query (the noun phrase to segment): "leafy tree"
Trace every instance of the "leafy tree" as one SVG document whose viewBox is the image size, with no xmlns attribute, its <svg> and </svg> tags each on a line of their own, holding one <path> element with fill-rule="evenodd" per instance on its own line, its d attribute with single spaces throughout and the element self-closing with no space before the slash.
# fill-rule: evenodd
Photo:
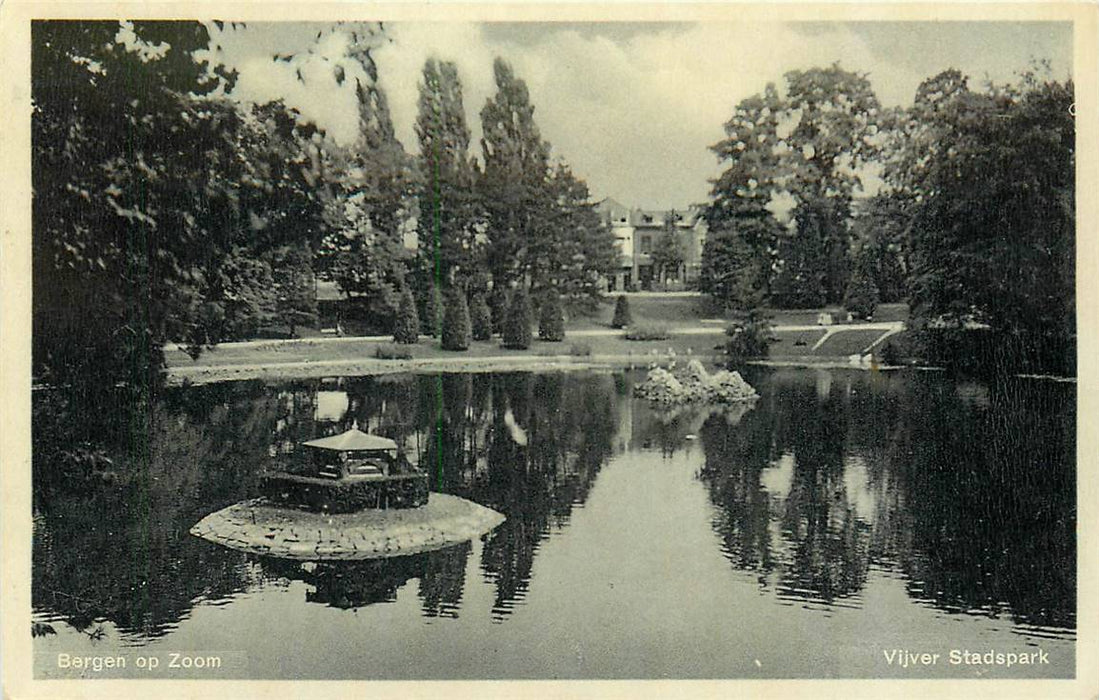
<svg viewBox="0 0 1099 700">
<path fill-rule="evenodd" d="M 445 314 L 441 334 L 441 347 L 446 350 L 463 351 L 468 349 L 471 339 L 471 319 L 464 292 L 461 288 L 453 287 L 447 296 Z"/>
<path fill-rule="evenodd" d="M 494 334 L 502 334 L 505 326 L 508 312 L 508 299 L 504 286 L 494 285 L 491 290 L 488 299 L 492 325 L 492 330 Z"/>
<path fill-rule="evenodd" d="M 907 300 L 907 281 L 908 259 L 907 233 L 909 217 L 905 201 L 896 192 L 886 191 L 859 203 L 853 221 L 852 234 L 856 251 L 855 273 L 863 266 L 880 294 L 880 302 L 888 303 Z"/>
<path fill-rule="evenodd" d="M 743 222 L 727 221 L 724 228 L 710 232 L 704 244 L 700 274 L 700 290 L 709 296 L 723 308 L 747 309 L 756 307 L 763 302 L 767 285 L 765 281 L 767 272 L 763 266 L 766 259 L 761 259 L 757 252 L 733 226 Z M 746 223 L 752 219 L 743 219 Z"/>
<path fill-rule="evenodd" d="M 513 293 L 507 316 L 503 333 L 503 343 L 505 347 L 515 349 L 528 349 L 532 340 L 531 327 L 531 313 L 529 300 L 526 290 L 520 286 Z"/>
<path fill-rule="evenodd" d="M 826 257 L 828 231 L 835 222 L 826 216 L 821 216 L 820 209 L 807 205 L 799 205 L 795 211 L 793 224 L 778 241 L 778 268 L 772 288 L 772 298 L 780 308 L 815 308 L 827 303 L 826 284 L 826 271 L 823 262 Z"/>
<path fill-rule="evenodd" d="M 484 167 L 478 189 L 488 217 L 488 238 L 487 261 L 494 285 L 505 286 L 528 272 L 532 260 L 536 260 L 541 235 L 546 230 L 551 206 L 547 188 L 549 145 L 543 141 L 533 117 L 534 110 L 525 82 L 515 76 L 511 66 L 498 57 L 493 65 L 497 91 L 486 103 L 481 112 Z"/>
<path fill-rule="evenodd" d="M 715 182 L 707 218 L 712 231 L 745 219 L 752 222 L 751 235 L 745 230 L 743 237 L 763 271 L 764 296 L 771 296 L 775 304 L 814 305 L 841 300 L 850 268 L 852 195 L 861 185 L 858 173 L 880 152 L 880 124 L 886 120 L 865 76 L 834 66 L 786 73 L 786 96 L 781 98 L 772 84 L 760 94 L 741 101 L 725 126 L 726 138 L 712 147 L 727 168 Z M 795 211 L 795 227 L 784 232 L 769 215 L 784 202 Z"/>
<path fill-rule="evenodd" d="M 624 295 L 618 295 L 611 324 L 612 328 L 620 329 L 629 326 L 632 322 L 632 318 L 630 310 L 628 298 Z"/>
<path fill-rule="evenodd" d="M 307 135 L 281 104 L 248 110 L 211 95 L 219 84 L 231 86 L 232 74 L 196 62 L 195 53 L 208 47 L 208 29 L 195 22 L 44 21 L 32 25 L 32 133 L 35 374 L 56 383 L 93 382 L 147 386 L 156 381 L 163 366 L 161 347 L 169 339 L 190 343 L 193 352 L 259 320 L 248 313 L 266 314 L 271 277 L 262 264 L 248 263 L 282 245 L 320 235 L 319 207 L 307 185 L 312 165 L 300 156 Z"/>
<path fill-rule="evenodd" d="M 652 264 L 657 271 L 658 279 L 665 284 L 669 272 L 676 273 L 683 264 L 685 256 L 682 243 L 676 227 L 676 212 L 673 210 L 667 214 L 661 234 L 657 239 L 651 253 Z"/>
<path fill-rule="evenodd" d="M 1066 349 L 1075 334 L 1074 236 L 1075 232 L 1075 125 L 1071 110 L 1074 98 L 1073 82 L 1060 83 L 1028 72 L 1016 85 L 992 86 L 985 92 L 972 92 L 958 72 L 952 70 L 926 81 L 918 91 L 908 127 L 910 147 L 902 149 L 887 171 L 887 179 L 907 201 L 910 214 L 910 304 L 915 325 L 937 324 L 961 328 L 980 322 L 999 334 L 1017 366 L 1030 362 L 1062 365 L 1062 369 L 1072 372 L 1071 351 Z"/>
<path fill-rule="evenodd" d="M 756 216 L 766 213 L 780 187 L 783 165 L 779 121 L 784 105 L 774 85 L 769 83 L 763 93 L 742 100 L 736 107 L 732 116 L 724 126 L 725 138 L 710 148 L 726 168 L 714 182 L 711 194 L 713 200 L 707 212 L 707 220 L 711 228 L 720 228 L 727 220 L 740 218 L 747 212 Z"/>
<path fill-rule="evenodd" d="M 558 164 L 554 169 L 548 183 L 553 205 L 547 214 L 547 225 L 540 233 L 537 252 L 530 265 L 532 280 L 540 286 L 551 286 L 560 290 L 569 309 L 579 311 L 593 311 L 602 297 L 603 279 L 613 271 L 617 262 L 617 255 L 613 233 L 601 223 L 591 201 L 587 185 L 575 176 L 565 164 Z"/>
<path fill-rule="evenodd" d="M 290 336 L 295 337 L 297 326 L 317 323 L 318 313 L 311 251 L 305 246 L 285 246 L 274 251 L 270 256 L 270 260 L 274 297 L 273 320 L 288 326 Z"/>
<path fill-rule="evenodd" d="M 702 282 L 705 291 L 727 306 L 742 306 L 756 291 L 765 299 L 769 297 L 775 268 L 779 265 L 778 246 L 783 230 L 771 210 L 782 189 L 784 178 L 783 142 L 778 127 L 783 104 L 773 84 L 768 84 L 763 93 L 742 100 L 724 127 L 726 138 L 711 147 L 726 168 L 715 181 L 711 193 L 712 201 L 705 214 L 710 233 L 702 255 Z M 734 280 L 745 280 L 751 288 L 735 284 Z"/>
<path fill-rule="evenodd" d="M 550 288 L 544 292 L 539 317 L 539 336 L 540 340 L 551 342 L 563 341 L 565 337 L 565 323 L 560 296 L 556 289 Z"/>
<path fill-rule="evenodd" d="M 418 305 L 422 310 L 420 317 L 421 332 L 432 337 L 440 337 L 445 311 L 445 305 L 442 292 L 436 284 L 429 284 L 420 292 L 421 298 Z"/>
<path fill-rule="evenodd" d="M 472 339 L 481 341 L 491 339 L 492 331 L 491 313 L 483 293 L 475 293 L 470 303 L 470 311 L 472 330 Z"/>
<path fill-rule="evenodd" d="M 857 318 L 870 319 L 879 301 L 879 290 L 874 280 L 873 260 L 870 249 L 863 249 L 857 255 L 857 264 L 854 272 L 850 278 L 844 300 L 844 308 Z"/>
<path fill-rule="evenodd" d="M 866 75 L 847 71 L 834 64 L 828 67 L 786 73 L 787 92 L 784 106 L 786 116 L 797 114 L 797 121 L 786 140 L 787 169 L 792 175 L 790 189 L 804 215 L 798 220 L 800 240 L 802 222 L 812 221 L 810 229 L 804 232 L 807 246 L 794 256 L 807 263 L 815 252 L 824 271 L 822 282 L 825 301 L 838 303 L 844 294 L 849 268 L 848 253 L 850 249 L 849 221 L 852 194 L 861 186 L 859 175 L 861 166 L 878 155 L 880 106 Z M 806 279 L 810 286 L 801 297 L 814 297 L 813 281 Z"/>
<path fill-rule="evenodd" d="M 420 325 L 415 302 L 410 287 L 404 286 L 401 292 L 393 334 L 394 342 L 402 344 L 414 344 L 418 342 L 419 330 Z"/>
<path fill-rule="evenodd" d="M 414 256 L 404 243 L 419 186 L 415 164 L 396 137 L 386 95 L 380 84 L 372 52 L 379 42 L 376 32 L 336 29 L 348 33 L 349 41 L 345 56 L 334 65 L 337 84 L 353 75 L 358 114 L 359 135 L 352 147 L 343 149 L 329 143 L 331 175 L 335 183 L 326 214 L 333 231 L 325 240 L 320 252 L 321 264 L 344 292 L 361 302 L 368 317 L 377 324 L 392 318 L 408 266 Z"/>
</svg>

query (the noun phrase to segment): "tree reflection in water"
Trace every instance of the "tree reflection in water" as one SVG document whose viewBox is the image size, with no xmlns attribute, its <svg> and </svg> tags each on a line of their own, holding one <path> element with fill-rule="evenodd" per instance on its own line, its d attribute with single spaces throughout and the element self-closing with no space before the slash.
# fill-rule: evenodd
<svg viewBox="0 0 1099 700">
<path fill-rule="evenodd" d="M 172 629 L 198 601 L 229 597 L 268 578 L 285 579 L 287 570 L 189 536 L 188 529 L 207 513 L 256 494 L 260 471 L 274 463 L 291 459 L 300 441 L 343 431 L 353 424 L 394 439 L 432 475 L 433 489 L 465 496 L 506 513 L 508 523 L 487 538 L 480 567 L 497 588 L 494 613 L 502 619 L 526 590 L 538 542 L 566 524 L 573 505 L 582 503 L 611 450 L 616 409 L 612 377 L 524 373 L 342 379 L 267 386 L 258 382 L 239 382 L 165 391 L 153 408 L 117 396 L 97 396 L 78 406 L 54 392 L 36 392 L 34 420 L 34 551 L 33 602 L 36 609 L 85 630 L 98 621 L 112 621 L 124 636 L 157 637 Z M 403 581 L 417 578 L 425 616 L 455 616 L 461 597 L 469 548 L 457 548 L 404 562 L 379 565 L 383 569 L 411 572 Z M 340 566 L 330 567 L 317 592 L 339 590 Z M 504 416 L 527 432 L 527 445 L 517 444 Z M 396 580 L 384 570 L 378 581 Z"/>
<path fill-rule="evenodd" d="M 1075 627 L 1074 386 L 1008 379 L 979 392 L 939 376 L 886 376 L 841 372 L 824 382 L 802 372 L 779 371 L 754 377 L 764 399 L 734 427 L 712 415 L 700 430 L 706 460 L 699 474 L 715 507 L 714 527 L 733 566 L 756 575 L 763 589 L 773 589 L 778 597 L 834 605 L 856 605 L 871 565 L 898 569 L 906 576 L 910 596 L 949 611 L 995 614 L 1008 608 L 1019 623 L 1068 628 Z"/>
<path fill-rule="evenodd" d="M 751 574 L 764 592 L 812 606 L 857 605 L 873 567 L 892 568 L 907 580 L 909 596 L 949 611 L 1010 612 L 1019 622 L 1072 629 L 1075 625 L 1075 386 L 1015 379 L 987 386 L 960 383 L 939 375 L 754 370 L 746 377 L 762 394 L 753 406 L 665 412 L 631 398 L 632 375 L 625 373 L 479 374 L 342 379 L 276 384 L 237 382 L 165 391 L 152 407 L 119 394 L 76 401 L 50 391 L 34 392 L 34 548 L 33 603 L 42 618 L 65 620 L 81 630 L 112 621 L 124 636 L 151 638 L 172 629 L 199 601 L 224 599 L 264 583 L 302 576 L 187 535 L 192 524 L 212 511 L 256 494 L 258 473 L 274 461 L 289 460 L 300 441 L 348 429 L 351 425 L 394 438 L 432 477 L 433 489 L 462 496 L 504 512 L 508 521 L 485 537 L 478 567 L 494 590 L 492 618 L 503 622 L 532 586 L 532 568 L 542 541 L 568 526 L 574 507 L 584 504 L 601 469 L 613 455 L 653 449 L 669 454 L 700 448 L 698 476 L 713 505 L 713 527 L 733 568 Z M 415 580 L 425 616 L 458 615 L 471 549 L 465 547 L 377 565 L 378 571 L 348 575 L 355 567 L 328 566 L 315 575 L 315 600 L 370 603 Z"/>
</svg>

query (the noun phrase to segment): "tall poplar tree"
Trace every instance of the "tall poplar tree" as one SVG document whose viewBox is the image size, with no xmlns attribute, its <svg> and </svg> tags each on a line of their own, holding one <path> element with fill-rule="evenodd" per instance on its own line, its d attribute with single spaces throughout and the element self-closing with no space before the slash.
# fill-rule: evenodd
<svg viewBox="0 0 1099 700">
<path fill-rule="evenodd" d="M 478 239 L 478 223 L 482 219 L 474 192 L 476 166 L 469 154 L 470 131 L 466 123 L 461 84 L 455 64 L 430 58 L 424 64 L 422 81 L 419 87 L 419 110 L 415 127 L 420 146 L 420 169 L 418 233 L 420 264 L 429 273 L 420 277 L 446 287 L 454 281 L 464 283 L 477 275 L 482 252 Z"/>
<path fill-rule="evenodd" d="M 548 225 L 547 216 L 550 203 L 547 194 L 549 144 L 543 141 L 533 117 L 534 110 L 525 81 L 516 77 L 510 65 L 498 57 L 493 65 L 497 90 L 494 97 L 489 98 L 481 112 L 483 134 L 482 143 L 484 170 L 479 180 L 479 191 L 488 216 L 488 240 L 487 262 L 495 286 L 504 286 L 528 273 L 533 255 L 539 244 L 538 237 Z"/>
</svg>

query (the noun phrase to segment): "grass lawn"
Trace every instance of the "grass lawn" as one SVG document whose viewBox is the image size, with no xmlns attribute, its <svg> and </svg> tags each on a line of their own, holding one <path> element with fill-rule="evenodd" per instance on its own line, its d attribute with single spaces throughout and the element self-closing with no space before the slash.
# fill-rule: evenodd
<svg viewBox="0 0 1099 700">
<path fill-rule="evenodd" d="M 631 313 L 635 324 L 663 324 L 670 328 L 700 325 L 703 320 L 731 320 L 731 314 L 720 315 L 711 310 L 705 296 L 665 296 L 655 292 L 654 294 L 628 294 Z M 763 313 L 776 325 L 816 325 L 819 312 L 829 312 L 838 323 L 846 318 L 846 313 L 839 305 L 817 309 L 764 309 Z M 597 311 L 592 314 L 569 319 L 568 327 L 578 329 L 610 328 L 616 295 L 607 295 Z M 908 308 L 906 303 L 879 304 L 872 320 L 876 322 L 891 322 L 908 320 Z"/>
<path fill-rule="evenodd" d="M 726 340 L 724 323 L 703 323 L 703 319 L 712 319 L 701 296 L 654 294 L 629 294 L 634 325 L 664 326 L 670 333 L 666 340 L 627 341 L 624 330 L 595 335 L 578 335 L 578 331 L 609 331 L 615 299 L 611 294 L 595 313 L 570 320 L 564 342 L 547 343 L 537 340 L 537 328 L 533 329 L 535 337 L 528 351 L 503 348 L 498 337 L 490 341 L 473 342 L 467 352 L 442 351 L 438 340 L 423 335 L 417 344 L 406 346 L 364 338 L 304 337 L 289 341 L 259 341 L 237 345 L 227 344 L 205 351 L 196 362 L 180 350 L 165 350 L 168 368 L 226 368 L 320 362 L 387 362 L 376 357 L 378 347 L 418 360 L 482 360 L 486 358 L 537 358 L 568 356 L 580 359 L 591 356 L 644 357 L 673 351 L 680 356 L 690 355 L 704 357 L 720 355 Z M 777 331 L 769 353 L 771 358 L 794 357 L 844 358 L 861 351 L 881 335 L 881 331 L 839 330 L 813 352 L 812 347 L 826 333 L 822 327 L 802 331 Z M 770 312 L 774 325 L 815 325 L 818 310 Z M 880 305 L 874 321 L 902 320 L 908 314 L 904 304 Z"/>
<path fill-rule="evenodd" d="M 770 344 L 770 357 L 789 356 L 807 356 L 815 354 L 810 350 L 825 334 L 824 329 L 807 331 L 782 331 L 776 332 L 772 335 L 776 340 Z"/>
<path fill-rule="evenodd" d="M 723 345 L 725 338 L 723 329 L 717 327 L 712 334 L 672 335 L 666 340 L 628 341 L 621 332 L 610 336 L 567 337 L 561 342 L 544 342 L 534 339 L 528 350 L 505 349 L 497 338 L 490 341 L 473 342 L 468 350 L 459 352 L 443 350 L 437 340 L 425 336 L 415 345 L 399 345 L 368 340 L 350 339 L 333 342 L 318 342 L 308 339 L 290 342 L 253 344 L 243 347 L 223 346 L 204 352 L 196 362 L 181 351 L 165 351 L 169 367 L 256 365 L 319 361 L 337 361 L 374 360 L 379 345 L 387 350 L 407 351 L 413 359 L 456 359 L 523 356 L 528 357 L 611 355 L 632 355 L 643 356 L 655 353 L 664 354 L 671 350 L 680 355 L 708 355 L 716 353 L 714 347 Z"/>
<path fill-rule="evenodd" d="M 855 354 L 859 354 L 882 335 L 882 331 L 868 330 L 853 330 L 832 335 L 815 351 L 814 355 L 841 356 L 847 356 Z"/>
<path fill-rule="evenodd" d="M 662 324 L 670 328 L 699 325 L 700 320 L 708 317 L 705 310 L 706 300 L 701 296 L 666 295 L 654 294 L 631 294 L 627 296 L 634 325 L 643 324 Z M 607 329 L 611 327 L 617 295 L 611 294 L 606 296 L 596 311 L 590 315 L 573 317 L 568 320 L 568 329 Z"/>
</svg>

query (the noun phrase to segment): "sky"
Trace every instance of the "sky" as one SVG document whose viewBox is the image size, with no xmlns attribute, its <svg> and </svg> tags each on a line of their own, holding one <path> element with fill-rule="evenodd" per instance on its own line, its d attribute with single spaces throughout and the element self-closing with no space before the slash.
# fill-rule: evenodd
<svg viewBox="0 0 1099 700">
<path fill-rule="evenodd" d="M 656 209 L 681 208 L 708 200 L 709 182 L 721 169 L 709 146 L 723 138 L 722 126 L 738 102 L 774 82 L 781 92 L 785 72 L 838 63 L 845 69 L 866 73 L 880 101 L 886 106 L 910 104 L 919 82 L 948 68 L 958 68 L 979 88 L 986 80 L 1007 83 L 1037 60 L 1049 61 L 1054 80 L 1071 78 L 1073 29 L 1066 23 L 978 22 L 748 23 L 390 23 L 366 40 L 377 66 L 379 82 L 387 95 L 399 139 L 411 153 L 418 148 L 413 128 L 421 69 L 428 56 L 455 62 L 462 82 L 473 153 L 480 156 L 480 109 L 495 90 L 492 71 L 494 57 L 504 57 L 527 84 L 542 137 L 552 145 L 552 155 L 565 160 L 588 185 L 595 200 L 610 196 L 627 206 Z M 324 24 L 253 23 L 212 32 L 217 58 L 240 72 L 233 96 L 259 102 L 281 98 L 344 144 L 354 141 L 357 125 L 353 78 L 366 78 L 355 62 L 346 59 L 347 35 Z M 335 79 L 337 63 L 345 76 L 341 85 Z M 272 60 L 275 54 L 294 55 L 290 60 Z"/>
</svg>

